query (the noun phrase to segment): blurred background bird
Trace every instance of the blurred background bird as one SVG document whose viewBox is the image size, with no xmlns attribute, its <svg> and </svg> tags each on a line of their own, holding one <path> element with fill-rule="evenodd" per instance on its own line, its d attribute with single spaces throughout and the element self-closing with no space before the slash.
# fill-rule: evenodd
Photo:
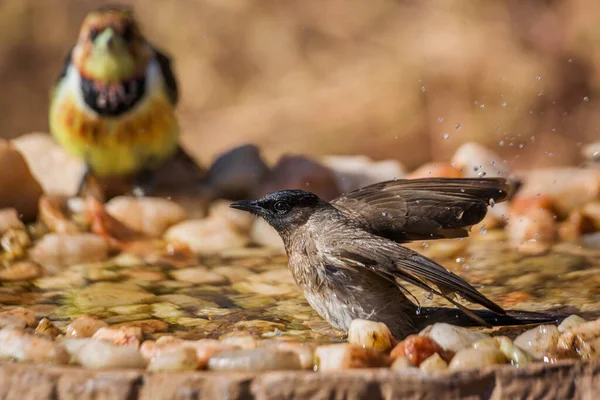
<svg viewBox="0 0 600 400">
<path fill-rule="evenodd" d="M 111 6 L 99 9 L 88 14 L 82 24 L 77 42 L 68 54 L 56 85 L 53 89 L 49 115 L 50 130 L 59 143 L 70 153 L 80 158 L 86 163 L 87 171 L 79 188 L 80 194 L 90 178 L 133 177 L 135 194 L 146 194 L 152 192 L 155 172 L 159 167 L 181 150 L 178 145 L 179 127 L 174 108 L 178 101 L 178 87 L 169 58 L 146 41 L 140 30 L 132 10 L 126 7 Z"/>
</svg>

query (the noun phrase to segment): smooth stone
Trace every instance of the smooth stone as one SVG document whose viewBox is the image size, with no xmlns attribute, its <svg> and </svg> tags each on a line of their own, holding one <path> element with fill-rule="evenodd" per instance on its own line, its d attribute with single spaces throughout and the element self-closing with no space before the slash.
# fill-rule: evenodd
<svg viewBox="0 0 600 400">
<path fill-rule="evenodd" d="M 234 200 L 251 198 L 253 192 L 263 179 L 270 169 L 260 155 L 260 150 L 254 145 L 244 145 L 230 150 L 217 157 L 206 173 L 203 183 L 203 187 L 211 199 L 218 198 L 225 198 Z"/>
<path fill-rule="evenodd" d="M 26 228 L 23 222 L 19 219 L 17 210 L 14 208 L 4 208 L 0 210 L 0 234 L 1 234 L 10 229 L 25 230 Z"/>
<path fill-rule="evenodd" d="M 178 348 L 175 348 L 164 351 L 160 351 L 156 356 L 152 358 L 148 366 L 148 370 L 156 372 L 171 371 L 179 371 L 194 370 L 198 368 L 199 364 L 196 356 L 196 352 L 193 348 L 185 347 Z"/>
<path fill-rule="evenodd" d="M 80 160 L 67 154 L 58 143 L 56 143 L 50 135 L 43 133 L 30 133 L 12 140 L 12 144 L 23 154 L 34 176 L 40 183 L 43 188 L 45 193 L 57 195 L 73 195 L 77 190 L 80 180 L 84 173 L 85 167 L 84 163 Z"/>
<path fill-rule="evenodd" d="M 440 345 L 443 349 L 455 352 L 470 347 L 473 343 L 483 339 L 489 338 L 489 336 L 481 332 L 470 330 L 466 328 L 444 323 L 436 323 L 425 328 L 418 334 L 430 338 Z"/>
<path fill-rule="evenodd" d="M 166 239 L 172 241 L 177 241 L 188 245 L 193 252 L 199 254 L 212 254 L 220 252 L 224 250 L 245 247 L 249 242 L 248 236 L 239 232 L 232 228 L 228 222 L 220 218 L 207 218 L 203 219 L 188 220 L 180 223 L 170 228 L 165 234 Z"/>
<path fill-rule="evenodd" d="M 348 342 L 363 348 L 372 349 L 382 352 L 386 352 L 392 348 L 392 343 L 394 339 L 388 327 L 384 323 L 366 320 L 357 319 L 352 320 L 348 331 Z"/>
<path fill-rule="evenodd" d="M 555 349 L 561 333 L 555 325 L 541 325 L 537 327 L 526 331 L 517 337 L 514 341 L 516 345 L 530 354 L 537 359 L 541 359 L 545 353 Z"/>
<path fill-rule="evenodd" d="M 46 235 L 29 250 L 29 255 L 32 260 L 46 267 L 62 267 L 77 264 L 103 261 L 107 259 L 109 249 L 108 242 L 102 237 L 91 233 L 69 234 L 61 234 L 51 233 Z"/>
<path fill-rule="evenodd" d="M 44 271 L 42 267 L 35 263 L 30 262 L 26 261 L 18 262 L 11 265 L 4 269 L 0 270 L 0 281 L 15 281 L 28 280 L 35 279 L 43 275 Z"/>
<path fill-rule="evenodd" d="M 131 229 L 151 237 L 159 237 L 170 227 L 186 219 L 187 215 L 186 211 L 178 204 L 172 201 L 166 199 L 155 197 L 144 197 L 140 198 L 132 197 L 121 196 L 111 199 L 105 206 L 108 213 Z"/>
<path fill-rule="evenodd" d="M 316 348 L 315 353 L 316 366 L 320 372 L 325 372 L 336 371 L 355 368 L 376 368 L 389 366 L 390 362 L 388 357 L 375 350 L 366 349 L 347 343 L 336 344 L 320 346 Z"/>
<path fill-rule="evenodd" d="M 21 329 L 5 328 L 0 331 L 0 358 L 12 358 L 17 360 L 38 363 L 66 364 L 69 359 L 67 351 L 59 344 L 44 336 L 36 336 L 25 333 Z"/>
<path fill-rule="evenodd" d="M 137 347 L 133 346 L 119 346 L 104 340 L 91 340 L 81 345 L 73 355 L 78 363 L 87 368 L 94 369 L 125 368 L 145 368 L 146 362 Z"/>
<path fill-rule="evenodd" d="M 27 308 L 19 307 L 9 310 L 0 312 L 0 328 L 5 328 L 9 327 L 14 328 L 24 328 L 28 326 L 31 327 L 35 325 L 36 321 L 36 317 L 34 312 Z"/>
<path fill-rule="evenodd" d="M 497 349 L 489 347 L 477 349 L 470 348 L 464 349 L 457 352 L 449 363 L 449 369 L 453 371 L 460 370 L 480 369 L 486 367 L 506 363 L 506 359 L 503 353 Z"/>
<path fill-rule="evenodd" d="M 30 169 L 26 160 L 15 146 L 4 139 L 0 139 L 0 176 L 0 209 L 9 208 L 14 208 L 24 219 L 29 220 L 34 219 L 38 211 L 38 202 L 43 193 L 43 189 L 35 178 Z"/>
<path fill-rule="evenodd" d="M 208 361 L 208 369 L 215 371 L 238 372 L 256 372 L 280 370 L 294 370 L 301 369 L 301 365 L 297 353 L 290 351 L 283 351 L 267 348 L 256 348 L 258 349 L 245 350 L 222 351 L 212 356 Z"/>
<path fill-rule="evenodd" d="M 454 154 L 451 160 L 451 165 L 461 170 L 464 177 L 478 178 L 483 177 L 491 178 L 498 177 L 509 177 L 511 174 L 511 169 L 502 157 L 486 147 L 474 142 L 468 142 L 459 147 Z"/>
<path fill-rule="evenodd" d="M 250 232 L 250 238 L 252 242 L 263 247 L 275 249 L 284 253 L 285 249 L 283 241 L 275 229 L 268 224 L 264 219 L 260 218 L 255 220 Z"/>
<path fill-rule="evenodd" d="M 395 160 L 387 160 L 376 162 L 366 156 L 359 155 L 353 156 L 325 156 L 321 161 L 334 172 L 337 184 L 342 192 L 348 192 L 375 183 L 390 180 L 403 178 L 405 174 L 405 170 L 401 163 Z"/>
<path fill-rule="evenodd" d="M 101 320 L 87 316 L 79 316 L 74 320 L 66 327 L 65 336 L 71 338 L 77 339 L 90 338 L 100 329 L 103 328 L 108 327 L 107 323 Z"/>
<path fill-rule="evenodd" d="M 570 316 L 564 319 L 558 326 L 558 331 L 562 333 L 563 333 L 573 328 L 586 322 L 587 321 L 583 318 L 577 315 L 570 315 Z"/>
<path fill-rule="evenodd" d="M 248 234 L 256 218 L 256 217 L 249 213 L 244 211 L 234 209 L 230 207 L 232 201 L 226 200 L 216 200 L 211 205 L 209 209 L 208 216 L 210 218 L 219 218 L 224 220 L 230 225 L 232 229 L 240 233 Z"/>
<path fill-rule="evenodd" d="M 419 365 L 419 369 L 424 372 L 430 374 L 435 374 L 443 372 L 448 369 L 448 363 L 437 353 L 435 353 L 426 359 Z"/>
<path fill-rule="evenodd" d="M 326 200 L 330 200 L 342 194 L 337 184 L 335 173 L 329 168 L 316 161 L 304 156 L 296 155 L 285 155 L 280 158 L 276 164 L 266 176 L 261 184 L 256 190 L 254 197 L 261 197 L 265 195 L 276 191 L 297 189 L 309 191 Z"/>
</svg>

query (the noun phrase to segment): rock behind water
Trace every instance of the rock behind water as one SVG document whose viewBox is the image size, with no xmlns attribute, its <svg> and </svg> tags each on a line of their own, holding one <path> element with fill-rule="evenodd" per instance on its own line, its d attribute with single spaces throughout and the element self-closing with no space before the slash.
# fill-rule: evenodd
<svg viewBox="0 0 600 400">
<path fill-rule="evenodd" d="M 281 157 L 277 163 L 267 175 L 262 183 L 258 188 L 254 197 L 260 197 L 269 193 L 281 190 L 296 189 L 309 191 L 326 200 L 330 200 L 338 196 L 341 192 L 338 186 L 335 173 L 329 168 L 313 160 L 302 156 L 290 155 L 286 155 Z"/>
<path fill-rule="evenodd" d="M 30 133 L 12 140 L 13 145 L 21 152 L 27 161 L 33 175 L 40 183 L 43 188 L 45 193 L 59 195 L 73 195 L 77 190 L 80 180 L 84 173 L 85 167 L 81 161 L 71 156 L 64 151 L 59 144 L 54 141 L 50 135 L 43 133 Z"/>
<path fill-rule="evenodd" d="M 37 215 L 38 201 L 43 193 L 42 188 L 32 173 L 25 159 L 19 151 L 11 144 L 8 141 L 0 139 L 0 209 L 5 208 L 14 208 L 27 220 L 33 219 Z"/>
</svg>

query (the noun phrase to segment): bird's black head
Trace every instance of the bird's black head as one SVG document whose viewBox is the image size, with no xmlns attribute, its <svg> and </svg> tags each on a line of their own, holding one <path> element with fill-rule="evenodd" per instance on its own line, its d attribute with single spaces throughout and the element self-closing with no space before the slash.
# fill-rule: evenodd
<svg viewBox="0 0 600 400">
<path fill-rule="evenodd" d="M 244 200 L 233 202 L 230 207 L 237 209 L 246 211 L 262 217 L 282 235 L 304 224 L 315 210 L 328 204 L 317 196 L 309 192 L 298 190 L 284 190 L 269 194 L 257 200 Z"/>
</svg>

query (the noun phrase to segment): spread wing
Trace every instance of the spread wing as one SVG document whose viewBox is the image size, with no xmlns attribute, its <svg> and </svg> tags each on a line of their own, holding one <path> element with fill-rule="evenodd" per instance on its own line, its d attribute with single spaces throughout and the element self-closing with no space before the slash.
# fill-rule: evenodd
<svg viewBox="0 0 600 400">
<path fill-rule="evenodd" d="M 179 94 L 177 81 L 173 72 L 170 58 L 155 48 L 156 59 L 160 67 L 163 78 L 165 82 L 166 89 L 170 100 L 173 105 L 177 105 L 179 98 Z"/>
<path fill-rule="evenodd" d="M 479 222 L 485 217 L 488 205 L 505 201 L 510 192 L 510 187 L 503 178 L 427 178 L 423 179 L 386 181 L 378 183 L 344 194 L 330 202 L 348 217 L 357 221 L 369 232 L 399 242 L 415 240 L 466 237 L 471 226 Z"/>
<path fill-rule="evenodd" d="M 347 243 L 326 249 L 322 253 L 327 261 L 338 268 L 352 268 L 356 270 L 365 269 L 375 273 L 385 279 L 395 282 L 401 290 L 408 291 L 402 287 L 401 281 L 405 281 L 432 293 L 442 297 L 456 306 L 466 314 L 483 325 L 489 325 L 469 309 L 454 300 L 456 294 L 469 301 L 483 306 L 499 314 L 505 314 L 504 310 L 498 305 L 487 298 L 472 286 L 461 278 L 432 260 L 400 245 L 381 240 L 367 245 L 358 246 Z"/>
</svg>

